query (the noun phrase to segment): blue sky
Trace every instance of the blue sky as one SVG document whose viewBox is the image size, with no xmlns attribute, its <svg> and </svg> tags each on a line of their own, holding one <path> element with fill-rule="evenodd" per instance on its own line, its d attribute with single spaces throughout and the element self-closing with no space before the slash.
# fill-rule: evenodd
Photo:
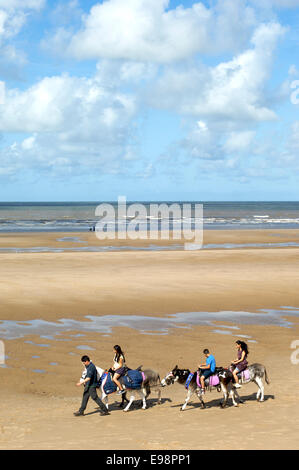
<svg viewBox="0 0 299 470">
<path fill-rule="evenodd" d="M 299 0 L 213 0 L 209 1 L 175 0 L 63 0 L 0 0 L 0 137 L 0 201 L 29 201 L 116 200 L 120 194 L 132 200 L 299 200 L 299 90 L 298 46 L 299 42 Z"/>
</svg>

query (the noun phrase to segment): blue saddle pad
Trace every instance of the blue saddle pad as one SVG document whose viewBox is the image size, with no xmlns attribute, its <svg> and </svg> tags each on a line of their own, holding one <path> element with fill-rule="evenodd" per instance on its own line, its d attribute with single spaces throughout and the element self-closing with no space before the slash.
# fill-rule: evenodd
<svg viewBox="0 0 299 470">
<path fill-rule="evenodd" d="M 113 382 L 112 377 L 110 373 L 105 373 L 101 378 L 101 384 L 105 381 L 104 386 L 103 388 L 106 395 L 116 392 L 117 388 L 116 384 Z M 107 376 L 107 380 L 104 379 L 106 379 Z"/>
<path fill-rule="evenodd" d="M 142 373 L 138 370 L 129 370 L 126 375 L 122 377 L 122 381 L 126 388 L 129 389 L 140 389 L 143 381 L 143 377 Z"/>
</svg>

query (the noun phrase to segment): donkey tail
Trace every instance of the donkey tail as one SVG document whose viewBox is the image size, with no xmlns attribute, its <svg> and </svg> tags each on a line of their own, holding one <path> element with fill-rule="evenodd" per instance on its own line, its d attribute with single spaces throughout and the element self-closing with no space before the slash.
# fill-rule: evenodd
<svg viewBox="0 0 299 470">
<path fill-rule="evenodd" d="M 268 385 L 270 384 L 270 381 L 267 374 L 266 367 L 265 370 L 265 380 Z"/>
</svg>

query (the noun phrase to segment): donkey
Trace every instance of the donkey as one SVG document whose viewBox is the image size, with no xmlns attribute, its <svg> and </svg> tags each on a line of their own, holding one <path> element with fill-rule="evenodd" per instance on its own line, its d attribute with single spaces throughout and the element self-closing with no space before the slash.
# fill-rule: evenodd
<svg viewBox="0 0 299 470">
<path fill-rule="evenodd" d="M 262 402 L 264 401 L 264 390 L 263 377 L 266 383 L 270 385 L 270 381 L 268 377 L 266 369 L 264 365 L 257 363 L 255 363 L 250 365 L 243 371 L 238 374 L 240 384 L 247 384 L 253 382 L 257 384 L 258 390 L 256 396 L 257 401 Z M 243 402 L 238 393 L 237 389 L 234 388 L 234 398 L 238 398 L 240 402 Z"/>
<path fill-rule="evenodd" d="M 203 399 L 203 393 L 199 383 L 197 381 L 197 373 L 191 374 L 189 369 L 179 369 L 176 364 L 175 368 L 162 379 L 161 383 L 162 387 L 173 384 L 176 382 L 183 385 L 187 388 L 187 395 L 184 403 L 179 410 L 184 411 L 193 394 L 196 393 L 201 403 L 201 407 L 203 410 L 206 406 Z M 232 382 L 233 376 L 230 370 L 221 368 L 217 368 L 215 374 L 219 379 L 218 385 L 211 386 L 212 389 L 222 390 L 224 395 L 224 401 L 222 405 L 223 407 L 226 406 L 228 395 L 232 396 L 234 401 L 233 392 L 233 387 Z M 208 387 L 210 387 L 210 381 L 208 377 L 205 382 Z"/>
<path fill-rule="evenodd" d="M 152 389 L 156 389 L 158 393 L 158 404 L 161 404 L 160 376 L 156 371 L 149 369 L 141 370 L 142 365 L 133 371 L 130 369 L 127 371 L 138 372 L 141 374 L 139 381 L 134 388 L 130 388 L 130 382 L 126 376 L 120 377 L 119 380 L 122 384 L 126 392 L 120 396 L 123 398 L 120 405 L 123 409 L 125 401 L 128 405 L 122 410 L 127 412 L 135 399 L 136 393 L 142 399 L 142 409 L 147 409 L 146 399 L 150 394 Z M 117 388 L 112 379 L 111 369 L 108 372 L 96 366 L 98 380 L 102 394 L 101 398 L 108 410 L 108 395 L 116 392 Z M 84 379 L 86 375 L 86 370 L 84 370 L 80 379 Z M 126 396 L 127 392 L 131 395 L 129 401 Z"/>
<path fill-rule="evenodd" d="M 120 381 L 125 389 L 129 391 L 130 395 L 130 399 L 127 401 L 126 394 L 122 394 L 122 400 L 121 407 L 125 406 L 124 405 L 124 401 L 128 402 L 127 406 L 122 411 L 127 412 L 135 399 L 135 391 L 141 397 L 143 405 L 141 409 L 146 409 L 147 405 L 146 400 L 151 393 L 152 388 L 157 392 L 158 396 L 158 405 L 162 404 L 161 403 L 161 383 L 159 373 L 152 369 L 148 369 L 142 370 L 140 365 L 136 370 L 142 374 L 143 380 L 141 384 L 140 389 L 129 389 L 125 376 L 119 378 Z"/>
</svg>

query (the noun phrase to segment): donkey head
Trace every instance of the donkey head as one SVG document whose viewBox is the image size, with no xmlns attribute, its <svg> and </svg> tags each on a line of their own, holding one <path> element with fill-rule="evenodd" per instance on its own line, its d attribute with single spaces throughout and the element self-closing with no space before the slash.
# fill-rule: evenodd
<svg viewBox="0 0 299 470">
<path fill-rule="evenodd" d="M 163 380 L 162 378 L 161 384 L 163 387 L 167 385 L 171 385 L 173 384 L 182 378 L 184 378 L 187 374 L 187 377 L 190 371 L 188 370 L 183 369 L 179 369 L 177 365 L 176 365 L 174 369 L 165 376 Z"/>
<path fill-rule="evenodd" d="M 177 364 L 176 367 L 164 377 L 161 381 L 161 386 L 164 387 L 168 385 L 172 385 L 178 379 L 177 372 L 179 370 Z"/>
</svg>

